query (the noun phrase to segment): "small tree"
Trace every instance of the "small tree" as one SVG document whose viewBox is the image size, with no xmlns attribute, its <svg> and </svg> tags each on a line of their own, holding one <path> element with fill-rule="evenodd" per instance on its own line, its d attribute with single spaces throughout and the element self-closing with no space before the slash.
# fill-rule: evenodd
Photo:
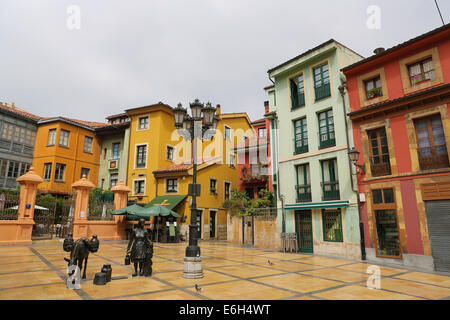
<svg viewBox="0 0 450 320">
<path fill-rule="evenodd" d="M 259 194 L 260 198 L 251 200 L 245 192 L 240 192 L 236 189 L 232 189 L 231 198 L 227 200 L 221 205 L 226 209 L 230 211 L 230 216 L 247 216 L 252 215 L 258 211 L 258 209 L 271 207 L 273 200 L 273 193 L 265 189 L 260 190 Z"/>
</svg>

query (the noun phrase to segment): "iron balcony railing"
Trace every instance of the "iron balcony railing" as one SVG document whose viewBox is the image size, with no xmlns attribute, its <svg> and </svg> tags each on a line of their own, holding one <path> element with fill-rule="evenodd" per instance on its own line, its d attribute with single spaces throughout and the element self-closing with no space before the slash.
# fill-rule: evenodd
<svg viewBox="0 0 450 320">
<path fill-rule="evenodd" d="M 316 87 L 314 88 L 315 92 L 315 100 L 318 100 L 326 98 L 330 96 L 331 96 L 331 92 L 330 83 L 326 83 L 328 84 L 323 84 L 322 86 Z"/>
<path fill-rule="evenodd" d="M 322 182 L 321 184 L 323 192 L 323 196 L 322 198 L 324 201 L 329 200 L 340 200 L 339 183 L 338 181 L 329 181 L 327 182 Z"/>
<path fill-rule="evenodd" d="M 372 176 L 376 177 L 377 176 L 382 176 L 391 175 L 391 170 L 390 163 L 388 162 L 383 162 L 385 163 L 373 164 L 372 162 L 371 166 L 371 170 Z"/>
<path fill-rule="evenodd" d="M 311 202 L 312 201 L 311 186 L 310 184 L 306 185 L 298 185 L 296 186 L 297 194 L 297 203 L 307 202 Z"/>
<path fill-rule="evenodd" d="M 419 158 L 419 162 L 421 170 L 427 170 L 434 169 L 445 168 L 449 167 L 449 159 L 446 146 L 444 145 L 436 145 L 438 146 L 421 148 L 418 151 Z"/>
</svg>

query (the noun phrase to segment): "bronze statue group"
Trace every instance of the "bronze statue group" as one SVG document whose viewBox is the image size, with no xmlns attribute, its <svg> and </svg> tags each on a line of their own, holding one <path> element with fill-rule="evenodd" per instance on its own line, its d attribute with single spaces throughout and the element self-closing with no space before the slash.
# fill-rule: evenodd
<svg viewBox="0 0 450 320">
<path fill-rule="evenodd" d="M 149 231 L 145 229 L 145 219 L 140 219 L 138 223 L 131 232 L 126 252 L 125 265 L 134 264 L 134 270 L 133 277 L 140 276 L 150 277 L 152 273 L 153 244 L 151 240 L 151 236 Z M 70 253 L 70 259 L 64 258 L 64 260 L 68 262 L 69 267 L 74 266 L 78 267 L 79 272 L 83 271 L 82 279 L 86 279 L 86 272 L 88 257 L 90 252 L 94 253 L 98 251 L 99 247 L 99 241 L 96 235 L 93 235 L 91 239 L 84 237 L 74 241 L 70 233 L 63 243 L 63 250 Z M 73 275 L 74 270 L 69 276 Z M 83 260 L 84 262 L 84 271 L 83 268 Z"/>
</svg>

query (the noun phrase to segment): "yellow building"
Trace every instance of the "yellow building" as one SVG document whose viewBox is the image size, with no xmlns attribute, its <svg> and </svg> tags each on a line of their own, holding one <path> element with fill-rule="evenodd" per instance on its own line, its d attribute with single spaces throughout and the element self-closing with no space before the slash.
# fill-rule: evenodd
<svg viewBox="0 0 450 320">
<path fill-rule="evenodd" d="M 190 220 L 190 204 L 191 198 L 187 197 L 189 184 L 192 183 L 193 171 L 193 166 L 191 162 L 191 142 L 184 140 L 178 133 L 175 127 L 173 113 L 171 107 L 162 103 L 154 105 L 126 110 L 127 114 L 131 119 L 127 185 L 132 189 L 130 199 L 145 204 L 162 204 L 175 211 L 182 216 L 178 221 L 181 225 L 181 234 L 186 234 Z M 246 113 L 221 114 L 219 105 L 216 114 L 219 120 L 215 136 L 210 140 L 199 141 L 197 156 L 198 162 L 197 183 L 201 185 L 201 196 L 197 198 L 197 207 L 202 213 L 198 221 L 202 239 L 226 239 L 226 213 L 222 206 L 225 199 L 231 195 L 231 190 L 238 187 L 239 175 L 237 167 L 237 156 L 231 150 L 246 137 L 250 137 L 253 133 L 250 121 Z"/>
<path fill-rule="evenodd" d="M 43 178 L 44 182 L 39 185 L 38 189 L 44 192 L 55 194 L 68 195 L 72 190 L 71 184 L 83 177 L 81 175 L 86 175 L 88 180 L 96 184 L 98 179 L 101 142 L 95 135 L 95 129 L 107 125 L 101 123 L 84 121 L 59 117 L 53 118 L 43 118 L 38 121 L 38 126 L 33 161 L 33 165 L 35 172 Z"/>
</svg>

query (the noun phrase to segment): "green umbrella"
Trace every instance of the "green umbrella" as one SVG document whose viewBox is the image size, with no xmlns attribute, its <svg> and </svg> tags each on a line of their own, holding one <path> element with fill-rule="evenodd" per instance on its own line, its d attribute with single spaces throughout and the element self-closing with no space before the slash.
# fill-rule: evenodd
<svg viewBox="0 0 450 320">
<path fill-rule="evenodd" d="M 131 214 L 135 214 L 143 209 L 144 208 L 136 204 L 134 204 L 132 205 L 127 207 L 112 211 L 111 214 L 114 215 L 122 215 Z"/>
<path fill-rule="evenodd" d="M 176 212 L 167 208 L 167 207 L 160 205 L 154 205 L 156 206 L 146 208 L 137 215 L 139 215 L 145 212 L 145 214 L 151 214 L 148 216 L 167 216 L 171 215 L 176 218 L 180 217 L 180 215 Z"/>
</svg>

